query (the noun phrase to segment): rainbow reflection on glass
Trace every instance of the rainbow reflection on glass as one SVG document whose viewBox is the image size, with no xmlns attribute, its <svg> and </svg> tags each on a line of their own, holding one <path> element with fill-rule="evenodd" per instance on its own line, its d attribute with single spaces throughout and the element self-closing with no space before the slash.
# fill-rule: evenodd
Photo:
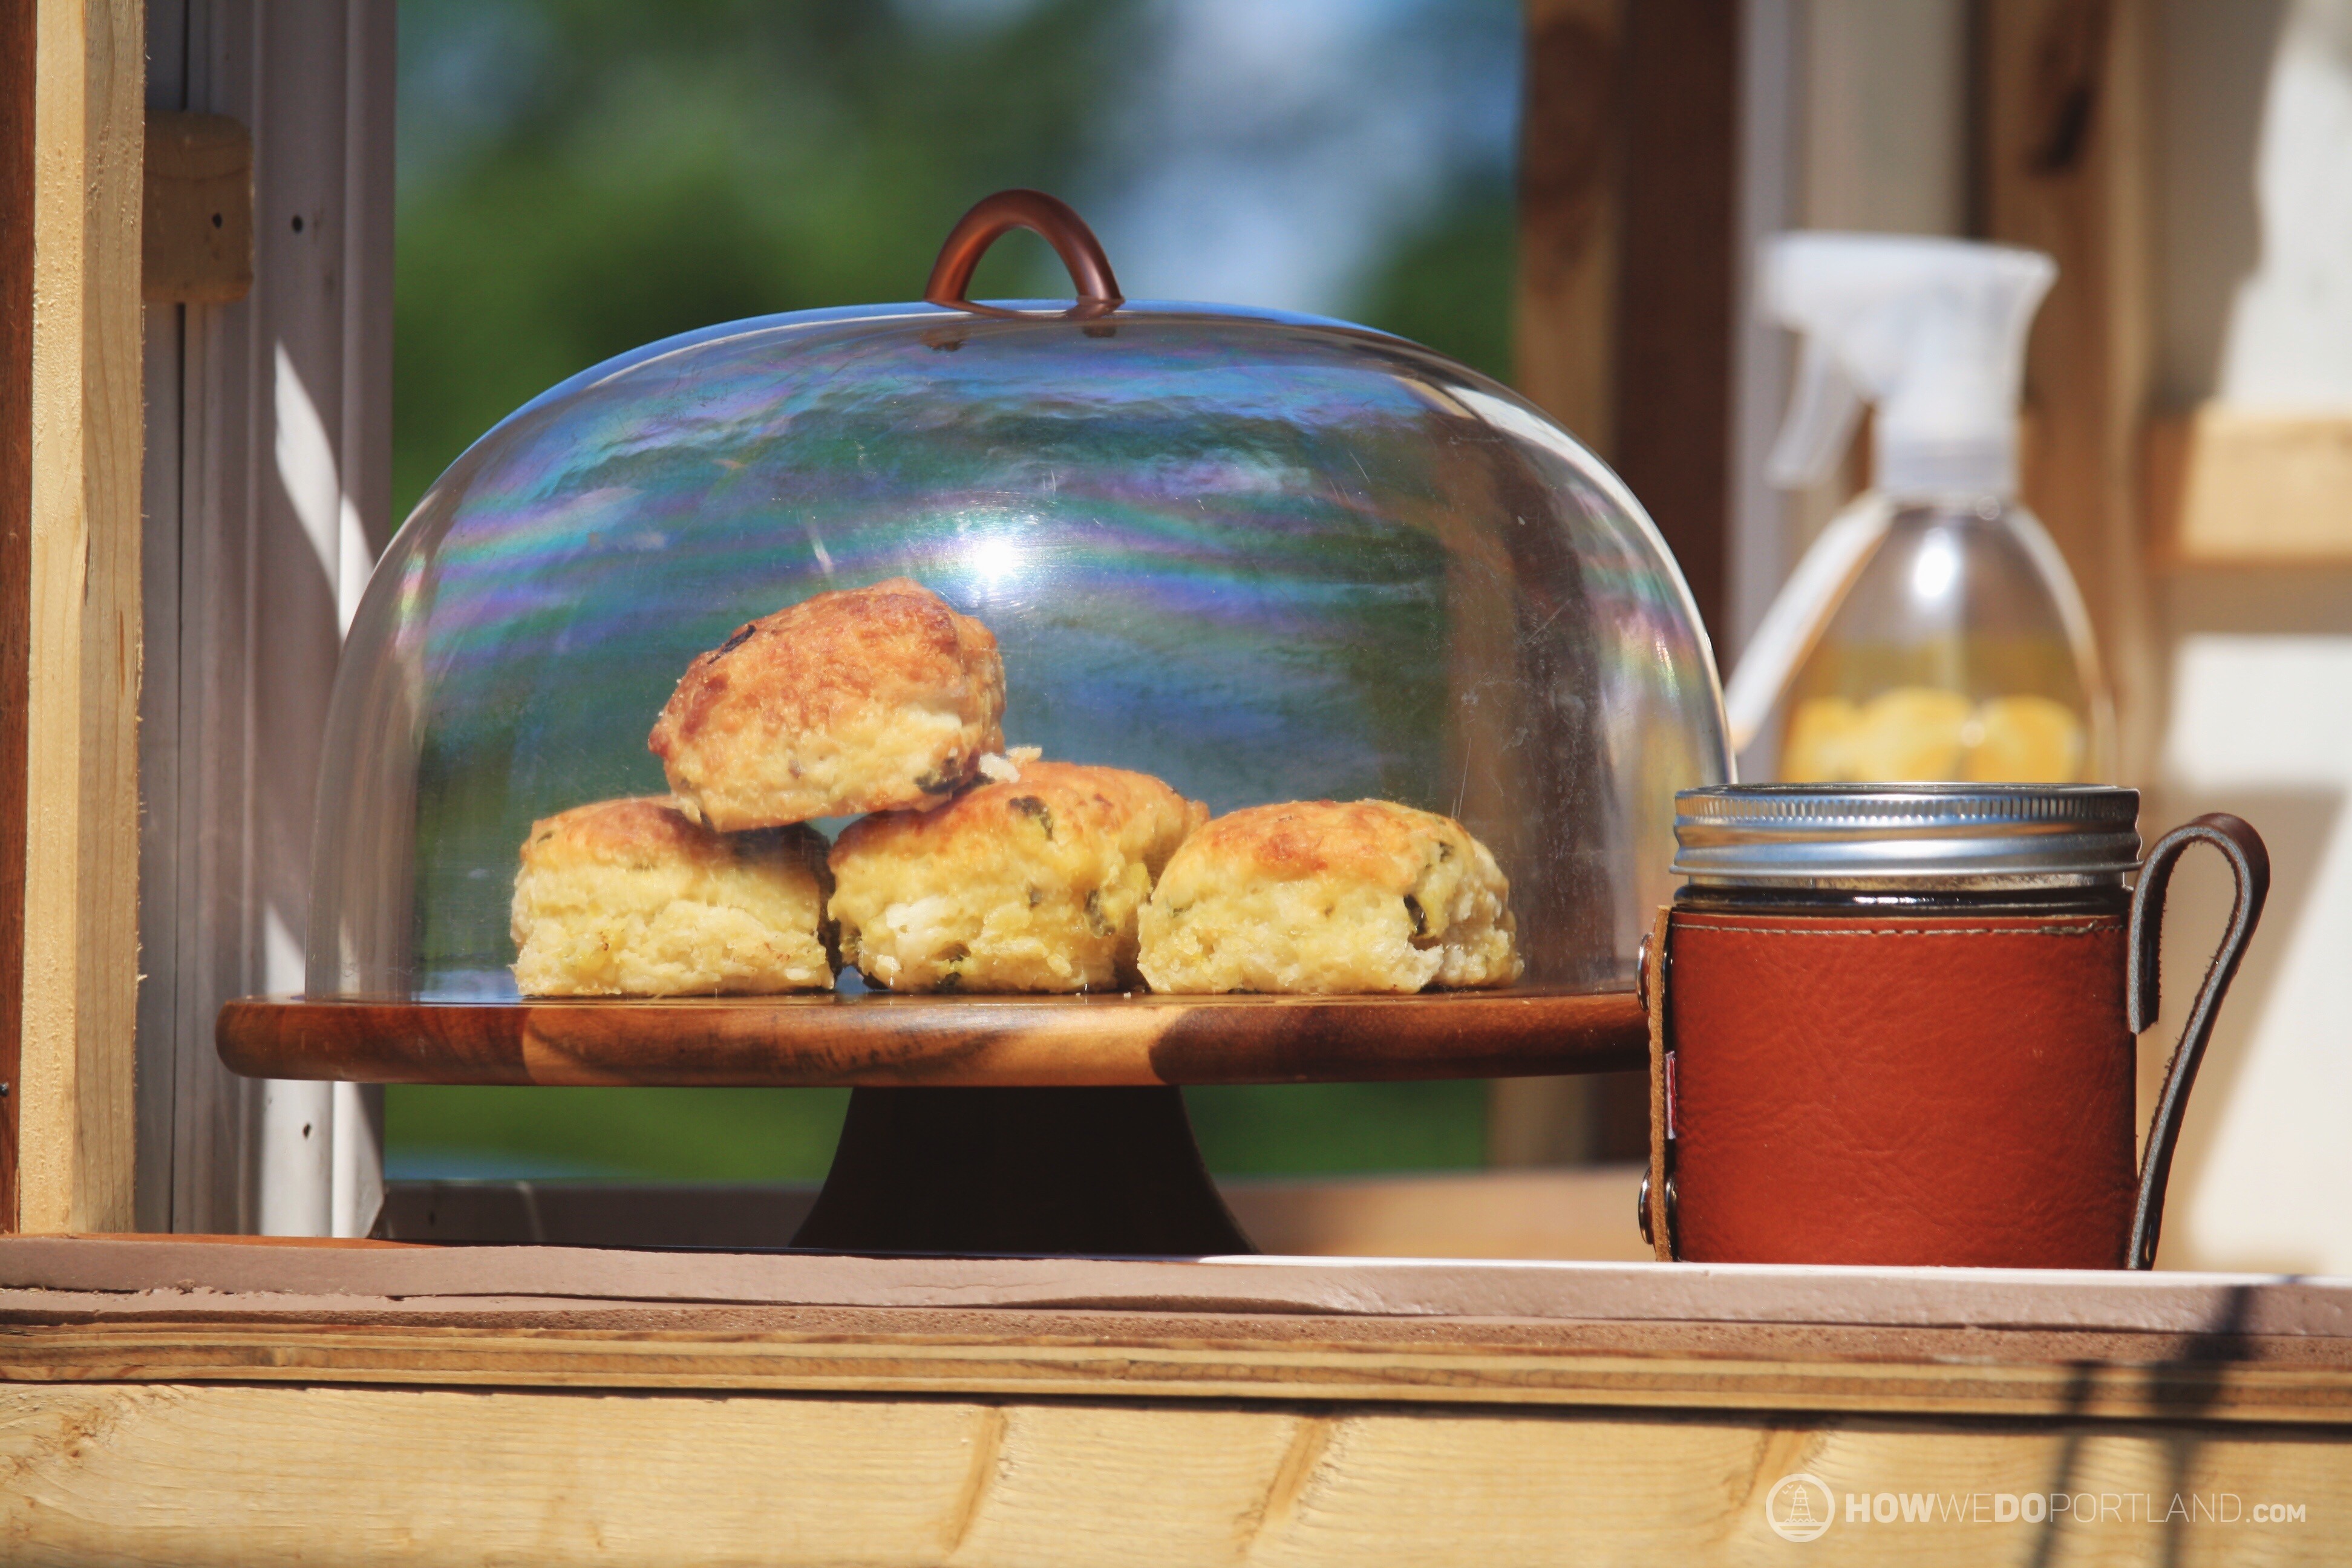
<svg viewBox="0 0 2352 1568">
<path fill-rule="evenodd" d="M 519 848 L 533 819 L 596 799 L 666 789 L 646 734 L 686 664 L 743 623 L 823 591 L 909 575 L 995 631 L 1006 667 L 1008 744 L 1155 773 L 1217 812 L 1283 799 L 1385 797 L 1458 816 L 1508 873 L 1530 985 L 1623 989 L 1651 910 L 1670 898 L 1675 791 L 1727 778 L 1719 691 L 1690 597 L 1656 531 L 1616 477 L 1549 418 L 1509 390 L 1412 343 L 1338 322 L 1230 308 L 1136 302 L 1088 321 L 1033 307 L 992 316 L 914 305 L 795 313 L 722 325 L 639 349 L 573 377 L 509 416 L 438 479 L 390 546 L 353 620 L 333 699 L 320 798 L 308 954 L 309 994 L 476 1001 L 513 995 L 509 910 Z"/>
</svg>

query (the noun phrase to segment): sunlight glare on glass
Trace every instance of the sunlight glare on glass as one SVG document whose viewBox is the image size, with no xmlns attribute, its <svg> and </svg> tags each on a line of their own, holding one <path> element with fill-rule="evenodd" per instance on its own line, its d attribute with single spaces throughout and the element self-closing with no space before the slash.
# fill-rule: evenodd
<svg viewBox="0 0 2352 1568">
<path fill-rule="evenodd" d="M 1948 535 L 1937 534 L 1925 542 L 1915 561 L 1912 574 L 1912 585 L 1916 597 L 1927 601 L 1939 600 L 1950 592 L 1958 577 L 1959 563 L 1954 542 Z"/>
<path fill-rule="evenodd" d="M 981 540 L 972 547 L 967 562 L 974 574 L 987 587 L 993 589 L 1019 575 L 1025 563 L 1024 554 L 1016 542 L 1003 536 L 992 536 Z"/>
</svg>

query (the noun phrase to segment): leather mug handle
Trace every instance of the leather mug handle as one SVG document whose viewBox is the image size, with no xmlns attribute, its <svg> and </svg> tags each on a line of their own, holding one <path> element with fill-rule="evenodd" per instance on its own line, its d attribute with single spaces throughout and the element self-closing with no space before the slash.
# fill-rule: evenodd
<svg viewBox="0 0 2352 1568">
<path fill-rule="evenodd" d="M 2172 874 L 2182 855 L 2196 844 L 2210 844 L 2230 863 L 2234 881 L 2233 904 L 2221 944 L 2210 962 L 2168 1066 L 2151 1121 L 2145 1147 L 2126 1268 L 2152 1269 L 2158 1242 L 2166 1189 L 2186 1105 L 2220 1009 L 2262 913 L 2269 888 L 2270 868 L 2266 847 L 2252 826 L 2233 815 L 2209 813 L 2169 832 L 2151 848 L 2140 870 L 2133 898 L 2127 948 L 2126 994 L 2129 1027 L 2136 1037 L 2155 1025 L 2159 1010 L 2158 977 L 2163 907 Z"/>
</svg>

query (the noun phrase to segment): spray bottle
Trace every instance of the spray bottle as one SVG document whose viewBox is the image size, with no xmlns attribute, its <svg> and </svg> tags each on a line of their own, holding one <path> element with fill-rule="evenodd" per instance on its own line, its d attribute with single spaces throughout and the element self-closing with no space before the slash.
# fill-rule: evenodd
<svg viewBox="0 0 2352 1568">
<path fill-rule="evenodd" d="M 2039 521 L 2017 501 L 2016 419 L 2027 331 L 2056 267 L 2035 252 L 1958 241 L 1801 232 L 1768 240 L 1762 257 L 1759 308 L 1803 337 L 1792 408 L 1767 462 L 1767 479 L 1786 489 L 1824 480 L 1845 451 L 1864 402 L 1874 406 L 1873 485 L 1824 528 L 1759 626 L 1725 692 L 1734 750 L 1778 736 L 1776 775 L 1783 781 L 2081 782 L 2112 772 L 2112 718 L 2082 599 L 2063 558 Z"/>
</svg>

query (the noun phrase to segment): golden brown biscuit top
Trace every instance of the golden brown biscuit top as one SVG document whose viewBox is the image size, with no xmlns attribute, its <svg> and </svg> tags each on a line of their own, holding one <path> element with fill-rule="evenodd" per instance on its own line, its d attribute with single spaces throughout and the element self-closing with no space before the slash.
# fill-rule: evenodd
<svg viewBox="0 0 2352 1568">
<path fill-rule="evenodd" d="M 924 700 L 944 694 L 961 702 L 976 665 L 999 669 L 996 638 L 982 622 L 957 613 L 934 593 L 901 576 L 862 588 L 823 593 L 740 627 L 719 647 L 697 656 L 684 673 L 648 737 L 648 749 L 667 761 L 730 694 L 751 700 L 782 730 L 815 729 L 864 706 Z"/>
<path fill-rule="evenodd" d="M 747 853 L 772 853 L 785 836 L 798 834 L 823 842 L 814 830 L 799 827 L 732 835 L 720 834 L 691 819 L 672 796 L 615 798 L 575 807 L 534 823 L 520 853 L 525 868 L 544 870 L 586 863 L 639 868 L 683 862 L 709 866 L 727 865 Z"/>
<path fill-rule="evenodd" d="M 964 837 L 992 837 L 1020 823 L 1043 827 L 1048 838 L 1098 835 L 1118 839 L 1128 826 L 1165 813 L 1165 827 L 1175 829 L 1159 858 L 1207 819 L 1205 805 L 1184 799 L 1157 777 L 1109 767 L 1043 761 L 1021 762 L 1018 781 L 985 784 L 964 791 L 944 805 L 928 812 L 886 812 L 866 816 L 844 830 L 835 848 L 835 858 L 867 850 L 899 850 L 915 844 L 940 845 Z M 1076 835 L 1060 832 L 1064 826 L 1077 829 Z M 1162 866 L 1150 865 L 1155 876 Z"/>
<path fill-rule="evenodd" d="M 1210 822 L 1188 841 L 1181 855 L 1188 880 L 1237 882 L 1248 879 L 1293 880 L 1333 873 L 1403 891 L 1412 886 L 1433 850 L 1441 858 L 1471 855 L 1471 836 L 1453 818 L 1386 801 L 1364 800 L 1344 804 L 1320 800 L 1246 807 Z"/>
</svg>

